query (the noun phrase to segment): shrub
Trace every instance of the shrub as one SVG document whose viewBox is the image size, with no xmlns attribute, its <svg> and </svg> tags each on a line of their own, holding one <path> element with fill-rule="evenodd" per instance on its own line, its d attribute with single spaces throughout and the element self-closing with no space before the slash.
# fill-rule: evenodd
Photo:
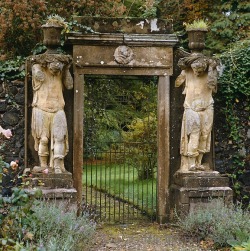
<svg viewBox="0 0 250 251">
<path fill-rule="evenodd" d="M 123 137 L 126 142 L 125 144 L 128 149 L 128 152 L 126 152 L 126 160 L 129 165 L 133 166 L 137 169 L 138 175 L 138 179 L 141 180 L 150 179 L 154 177 L 154 173 L 156 169 L 157 163 L 157 147 L 156 143 L 157 137 L 157 119 L 155 114 L 151 113 L 149 116 L 142 119 L 136 117 L 129 126 L 128 124 L 128 132 L 122 132 Z"/>
<path fill-rule="evenodd" d="M 53 201 L 51 202 L 42 202 L 35 206 L 34 209 L 35 215 L 40 222 L 40 224 L 34 223 L 31 228 L 35 238 L 40 248 L 44 248 L 45 250 L 62 251 L 85 250 L 84 248 L 94 233 L 95 229 L 95 223 L 89 220 L 87 216 L 83 214 L 82 216 L 76 218 L 76 213 L 73 211 L 65 211 L 65 205 L 62 203 L 58 205 Z"/>
<path fill-rule="evenodd" d="M 223 71 L 218 80 L 218 93 L 215 97 L 215 102 L 217 109 L 217 118 L 215 118 L 220 124 L 216 133 L 217 148 L 221 146 L 221 153 L 216 157 L 222 160 L 219 168 L 225 170 L 229 175 L 235 195 L 235 199 L 244 203 L 246 207 L 249 205 L 249 201 L 250 193 L 243 189 L 244 184 L 241 183 L 240 177 L 249 171 L 248 161 L 250 157 L 249 152 L 249 144 L 247 138 L 247 134 L 249 126 L 249 108 L 250 87 L 249 83 L 250 65 L 250 53 L 249 40 L 240 43 L 236 43 L 234 47 L 221 55 L 220 58 L 222 65 Z M 224 151 L 228 153 L 227 156 Z"/>
<path fill-rule="evenodd" d="M 218 246 L 225 246 L 229 240 L 237 240 L 237 236 L 239 232 L 243 232 L 250 236 L 250 212 L 242 210 L 241 205 L 234 206 L 234 205 L 225 206 L 222 199 L 217 199 L 210 202 L 207 207 L 197 209 L 192 212 L 183 219 L 179 219 L 178 223 L 181 228 L 185 234 L 191 235 L 199 238 L 200 239 L 210 239 Z"/>
<path fill-rule="evenodd" d="M 3 61 L 0 61 L 0 80 L 9 80 L 24 79 L 25 75 L 25 71 L 24 67 L 25 63 L 25 59 L 22 57 L 17 56 L 15 59 Z"/>
<path fill-rule="evenodd" d="M 88 219 L 88 215 L 83 214 L 82 216 L 77 218 L 74 211 L 65 212 L 65 209 L 62 204 L 58 206 L 53 200 L 50 204 L 43 201 L 39 201 L 35 198 L 42 195 L 40 190 L 34 190 L 34 193 L 28 193 L 23 189 L 17 188 L 13 188 L 13 194 L 9 197 L 4 197 L 0 196 L 0 250 L 20 250 L 25 251 L 32 250 L 43 251 L 47 250 L 54 251 L 62 251 L 85 250 L 86 245 L 95 231 L 95 223 Z"/>
<path fill-rule="evenodd" d="M 33 194 L 29 194 L 22 189 L 17 188 L 13 188 L 13 194 L 9 197 L 4 197 L 0 196 L 0 227 L 0 250 L 20 250 L 16 248 L 23 246 L 24 242 L 32 241 L 33 235 L 30 231 L 31 224 L 37 224 L 37 219 L 32 208 L 35 202 L 35 198 L 40 195 L 38 190 Z"/>
</svg>

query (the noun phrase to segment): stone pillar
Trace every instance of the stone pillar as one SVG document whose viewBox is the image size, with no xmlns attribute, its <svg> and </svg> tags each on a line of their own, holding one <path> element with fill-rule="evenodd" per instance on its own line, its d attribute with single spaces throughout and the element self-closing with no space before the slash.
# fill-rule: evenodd
<svg viewBox="0 0 250 251">
<path fill-rule="evenodd" d="M 170 103 L 170 80 L 169 76 L 159 76 L 158 87 L 158 170 L 157 174 L 158 176 L 157 181 L 158 179 L 157 188 L 158 193 L 157 196 L 157 211 L 158 221 L 160 224 L 164 223 L 168 220 L 169 216 L 169 207 L 170 209 L 169 200 L 169 156 L 170 156 L 169 151 L 169 125 Z"/>
</svg>

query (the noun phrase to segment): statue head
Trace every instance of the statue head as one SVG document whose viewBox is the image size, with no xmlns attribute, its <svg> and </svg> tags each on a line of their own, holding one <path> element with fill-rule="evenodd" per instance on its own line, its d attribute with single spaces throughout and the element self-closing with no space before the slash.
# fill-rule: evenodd
<svg viewBox="0 0 250 251">
<path fill-rule="evenodd" d="M 206 60 L 202 58 L 200 58 L 191 63 L 191 67 L 195 75 L 195 76 L 199 76 L 205 73 L 207 69 L 208 65 Z"/>
<path fill-rule="evenodd" d="M 49 62 L 48 64 L 48 68 L 50 72 L 54 75 L 58 74 L 58 73 L 62 72 L 63 67 L 63 63 L 59 61 L 56 60 L 56 61 Z"/>
</svg>

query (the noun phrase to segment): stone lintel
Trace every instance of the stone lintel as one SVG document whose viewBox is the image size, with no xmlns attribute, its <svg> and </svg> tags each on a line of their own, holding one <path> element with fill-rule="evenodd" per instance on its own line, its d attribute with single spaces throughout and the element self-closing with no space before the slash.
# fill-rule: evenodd
<svg viewBox="0 0 250 251">
<path fill-rule="evenodd" d="M 172 75 L 173 71 L 173 48 L 169 47 L 161 46 L 155 47 L 147 46 L 143 47 L 133 46 L 109 46 L 105 45 L 101 46 L 91 45 L 75 45 L 73 49 L 73 60 L 77 68 L 79 74 L 95 74 L 118 75 L 164 75 Z M 123 57 L 121 54 L 121 58 L 126 60 L 128 60 L 123 63 L 118 61 L 120 58 L 115 56 L 118 51 L 124 49 L 128 53 L 128 57 Z"/>
</svg>

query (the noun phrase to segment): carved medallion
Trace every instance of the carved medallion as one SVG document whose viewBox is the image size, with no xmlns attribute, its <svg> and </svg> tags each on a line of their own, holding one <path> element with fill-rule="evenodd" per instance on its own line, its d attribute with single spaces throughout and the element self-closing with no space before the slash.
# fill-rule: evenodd
<svg viewBox="0 0 250 251">
<path fill-rule="evenodd" d="M 122 64 L 127 64 L 133 60 L 134 56 L 133 50 L 127 46 L 123 45 L 118 47 L 117 47 L 114 54 L 115 60 L 117 63 Z"/>
</svg>

